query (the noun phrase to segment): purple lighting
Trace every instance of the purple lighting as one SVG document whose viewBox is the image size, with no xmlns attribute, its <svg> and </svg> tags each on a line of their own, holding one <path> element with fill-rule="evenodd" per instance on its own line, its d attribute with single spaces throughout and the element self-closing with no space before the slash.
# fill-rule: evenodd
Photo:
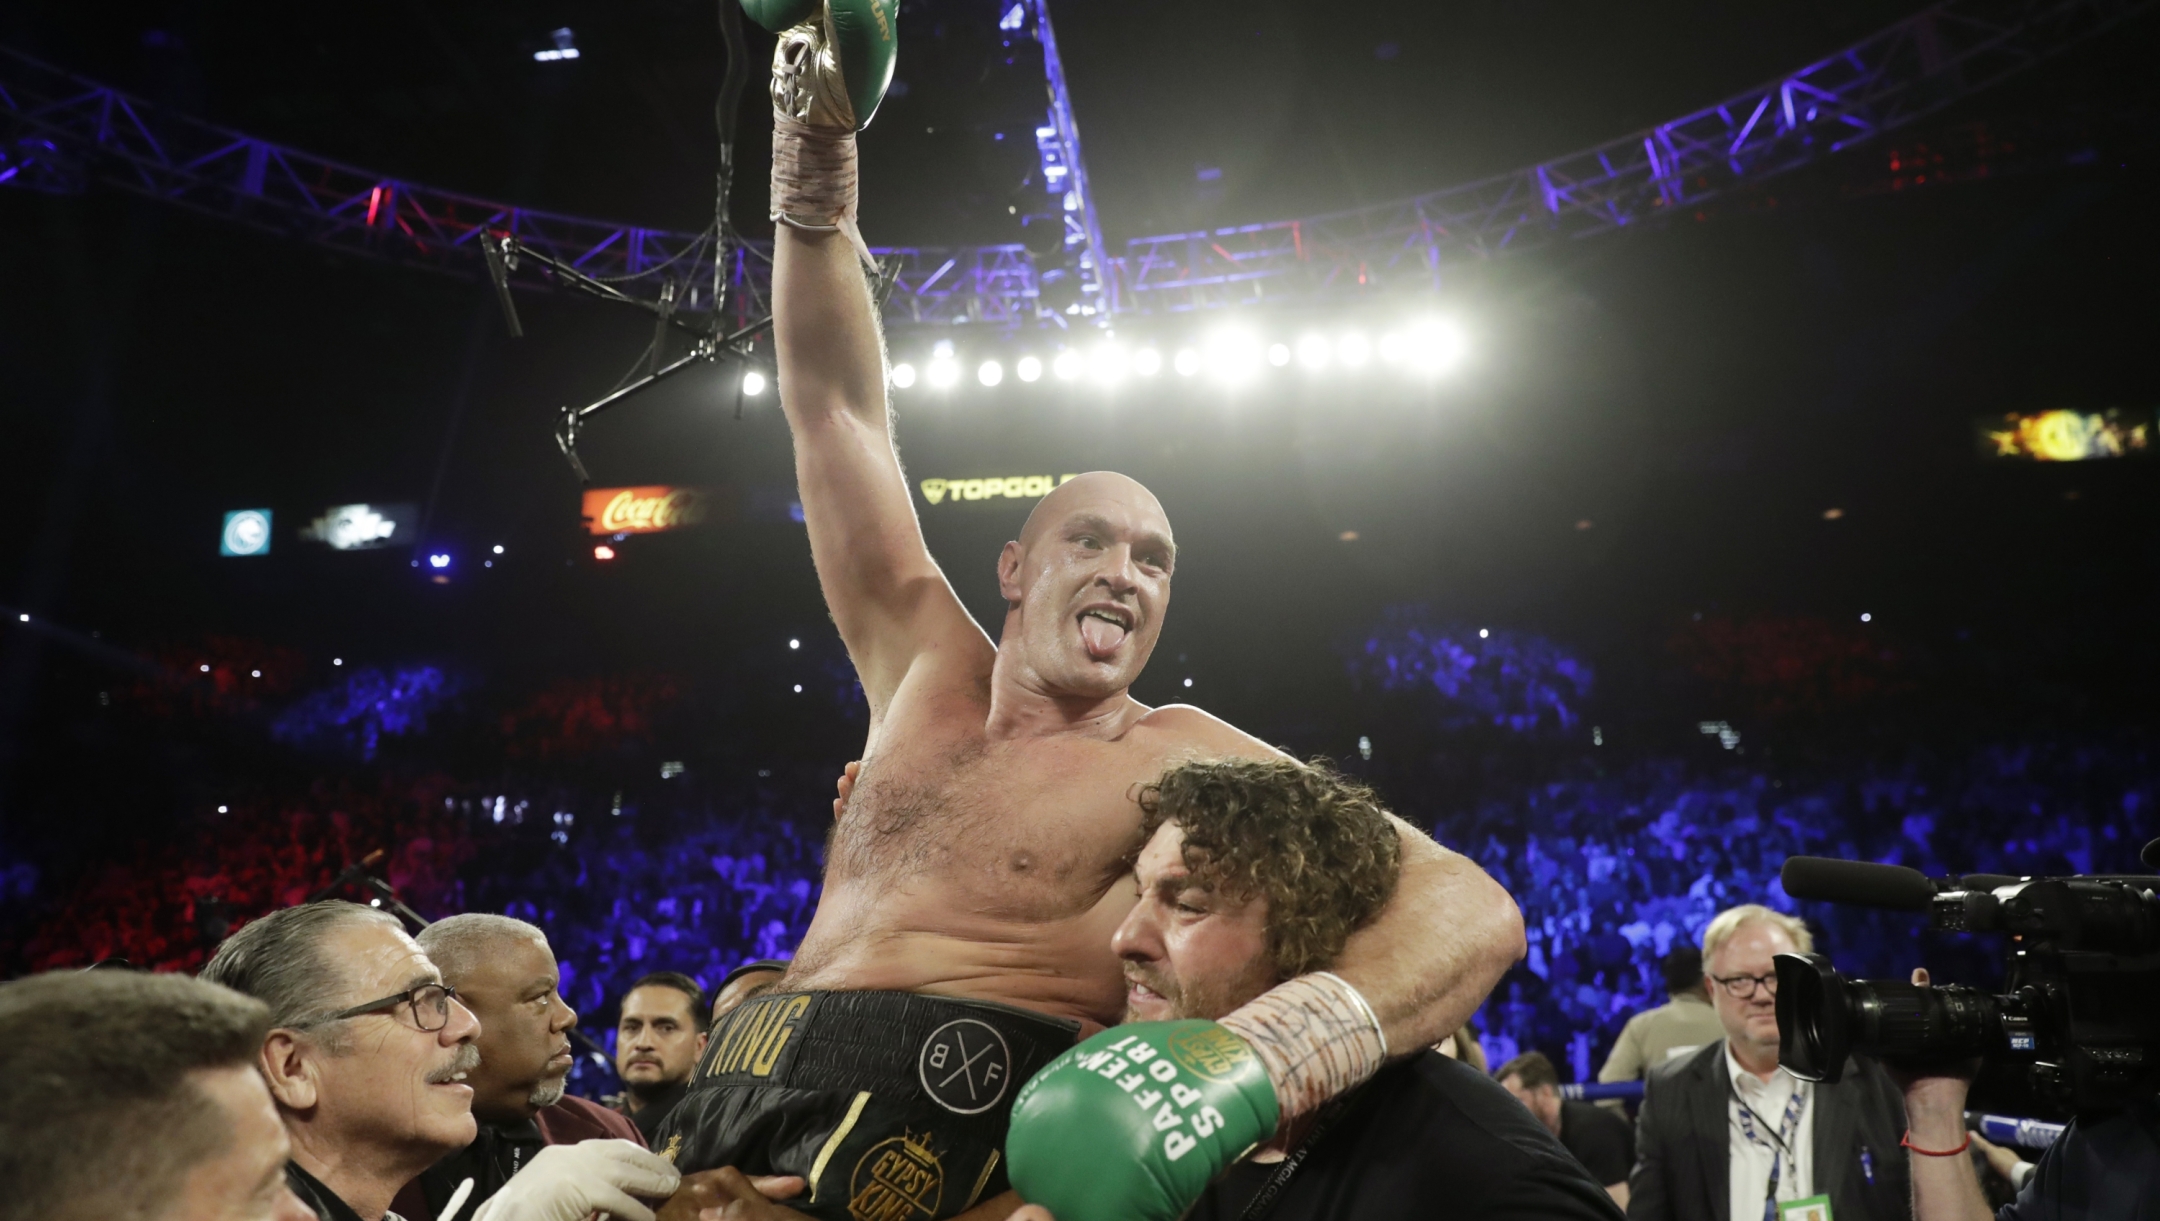
<svg viewBox="0 0 2160 1221">
<path fill-rule="evenodd" d="M 271 737 L 293 745 L 372 760 L 385 733 L 396 737 L 426 732 L 429 714 L 441 708 L 461 685 L 433 666 L 418 666 L 385 672 L 371 667 L 357 669 L 343 682 L 303 698 L 272 722 Z"/>
<path fill-rule="evenodd" d="M 1383 691 L 1428 690 L 1437 695 L 1443 708 L 1441 724 L 1451 726 L 1485 723 L 1520 735 L 1544 729 L 1570 730 L 1580 721 L 1579 706 L 1591 694 L 1595 670 L 1545 637 L 1502 630 L 1453 628 L 1434 624 L 1420 607 L 1393 607 L 1349 663 L 1353 678 L 1376 682 Z"/>
</svg>

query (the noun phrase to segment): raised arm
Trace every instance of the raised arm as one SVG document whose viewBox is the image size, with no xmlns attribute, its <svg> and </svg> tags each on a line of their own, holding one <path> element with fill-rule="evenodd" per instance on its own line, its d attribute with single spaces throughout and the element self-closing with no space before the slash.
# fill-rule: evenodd
<svg viewBox="0 0 2160 1221">
<path fill-rule="evenodd" d="M 807 18 L 781 32 L 774 61 L 773 216 L 777 226 L 773 294 L 779 394 L 795 443 L 798 489 L 825 598 L 864 685 L 874 725 L 917 659 L 933 653 L 987 670 L 994 655 L 987 639 L 969 617 L 927 551 L 891 435 L 883 353 L 874 307 L 861 265 L 870 258 L 857 227 L 856 131 L 869 122 L 891 77 L 899 0 L 750 0 L 744 11 L 764 25 Z"/>
<path fill-rule="evenodd" d="M 857 668 L 875 718 L 918 657 L 932 650 L 969 656 L 987 670 L 994 654 L 984 633 L 972 622 L 927 549 L 893 441 L 886 397 L 884 359 L 869 291 L 856 251 L 841 232 L 803 232 L 782 224 L 776 234 L 774 299 L 780 397 L 794 440 L 797 480 L 814 561 L 829 609 Z"/>
<path fill-rule="evenodd" d="M 1351 936 L 1334 972 L 1359 990 L 1378 1017 L 1391 1057 L 1418 1052 L 1464 1025 L 1502 976 L 1526 951 L 1520 910 L 1507 892 L 1472 861 L 1443 847 L 1412 825 L 1394 818 L 1402 846 L 1402 868 L 1396 892 L 1375 922 Z"/>
</svg>

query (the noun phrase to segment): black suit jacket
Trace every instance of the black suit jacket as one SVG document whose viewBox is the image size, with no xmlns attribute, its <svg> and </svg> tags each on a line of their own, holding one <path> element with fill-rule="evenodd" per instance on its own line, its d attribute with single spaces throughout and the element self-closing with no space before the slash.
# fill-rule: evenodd
<svg viewBox="0 0 2160 1221">
<path fill-rule="evenodd" d="M 1684 1058 L 1655 1068 L 1648 1075 L 1637 1127 L 1637 1162 L 1630 1177 L 1630 1221 L 1758 1221 L 1758 1217 L 1729 1218 L 1730 1083 L 1724 1061 L 1726 1044 L 1721 1039 Z M 1816 1084 L 1812 1109 L 1812 1168 L 1815 1192 L 1828 1195 L 1836 1221 L 1910 1221 L 1909 1168 L 1900 1142 L 1906 1126 L 1901 1093 L 1875 1061 L 1852 1056 L 1839 1084 Z"/>
</svg>

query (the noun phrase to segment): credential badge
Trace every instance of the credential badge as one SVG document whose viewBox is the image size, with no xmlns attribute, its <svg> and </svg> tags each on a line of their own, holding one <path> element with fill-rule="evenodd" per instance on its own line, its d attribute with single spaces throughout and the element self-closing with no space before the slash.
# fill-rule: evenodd
<svg viewBox="0 0 2160 1221">
<path fill-rule="evenodd" d="M 1001 1033 L 984 1021 L 964 1017 L 945 1023 L 930 1034 L 919 1053 L 919 1077 L 924 1090 L 936 1103 L 958 1114 L 978 1114 L 996 1105 L 1007 1090 L 1012 1070 L 1010 1051 Z"/>
</svg>

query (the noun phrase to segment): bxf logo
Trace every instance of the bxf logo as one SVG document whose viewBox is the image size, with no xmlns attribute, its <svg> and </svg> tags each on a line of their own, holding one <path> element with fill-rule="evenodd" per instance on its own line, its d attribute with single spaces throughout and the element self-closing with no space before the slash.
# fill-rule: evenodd
<svg viewBox="0 0 2160 1221">
<path fill-rule="evenodd" d="M 919 1055 L 919 1076 L 925 1092 L 940 1105 L 959 1114 L 977 1114 L 999 1103 L 1008 1085 L 1012 1070 L 1009 1049 L 1000 1031 L 977 1019 L 957 1019 L 940 1026 L 925 1040 Z"/>
</svg>

